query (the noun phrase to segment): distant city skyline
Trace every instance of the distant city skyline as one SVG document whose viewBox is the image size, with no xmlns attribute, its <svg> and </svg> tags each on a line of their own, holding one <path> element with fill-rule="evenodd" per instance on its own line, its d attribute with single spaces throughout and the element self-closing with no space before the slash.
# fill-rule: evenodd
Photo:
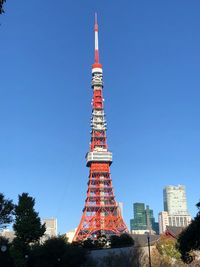
<svg viewBox="0 0 200 267">
<path fill-rule="evenodd" d="M 113 153 L 113 163 L 111 173 L 117 202 L 123 202 L 123 216 L 128 226 L 132 213 L 132 203 L 137 202 L 147 203 L 154 211 L 154 216 L 163 210 L 162 191 L 165 186 L 183 184 L 187 189 L 188 210 L 193 217 L 197 211 L 195 204 L 199 201 L 200 145 L 199 139 L 200 133 L 200 107 L 199 103 L 200 93 L 200 53 L 199 16 L 200 2 L 196 0 L 191 3 L 186 0 L 180 2 L 142 1 L 117 1 L 114 6 L 111 2 L 100 1 L 96 2 L 90 0 L 85 2 L 78 0 L 68 2 L 61 0 L 55 6 L 55 1 L 41 1 L 38 8 L 35 1 L 7 1 L 5 5 L 6 14 L 0 17 L 0 59 L 1 86 L 0 91 L 0 170 L 1 192 L 16 203 L 18 195 L 25 191 L 36 199 L 36 208 L 41 218 L 55 217 L 58 221 L 58 233 L 64 233 L 78 226 L 82 212 L 88 180 L 88 170 L 85 165 L 85 154 L 88 150 L 90 139 L 91 91 L 90 84 L 91 80 L 90 69 L 93 62 L 93 27 L 94 11 L 98 12 L 100 30 L 99 35 L 101 63 L 104 67 L 104 85 L 105 109 L 108 126 L 107 136 L 110 149 Z"/>
</svg>

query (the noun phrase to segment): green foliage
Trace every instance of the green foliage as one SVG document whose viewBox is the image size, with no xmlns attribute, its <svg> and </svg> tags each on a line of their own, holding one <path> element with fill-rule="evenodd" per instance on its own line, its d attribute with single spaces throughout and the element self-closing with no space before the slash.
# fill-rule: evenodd
<svg viewBox="0 0 200 267">
<path fill-rule="evenodd" d="M 7 199 L 6 200 L 4 196 L 1 192 L 0 195 L 0 229 L 5 228 L 7 224 L 11 223 L 13 219 L 13 212 L 14 206 L 11 200 Z"/>
<path fill-rule="evenodd" d="M 110 237 L 110 244 L 112 248 L 123 247 L 129 246 L 133 246 L 134 245 L 134 241 L 132 237 L 128 234 L 125 233 L 119 236 L 115 235 L 114 235 Z"/>
<path fill-rule="evenodd" d="M 11 249 L 10 249 L 12 257 L 14 261 L 16 267 L 26 267 L 27 265 L 28 255 L 29 257 L 30 252 L 30 248 L 28 244 L 26 244 L 21 240 L 17 238 L 15 238 L 12 243 Z"/>
<path fill-rule="evenodd" d="M 102 248 L 106 247 L 107 243 L 108 243 L 108 239 L 107 239 L 106 235 L 102 235 L 98 237 L 97 240 L 95 240 L 94 244 L 96 248 Z"/>
<path fill-rule="evenodd" d="M 66 266 L 71 267 L 78 267 L 82 265 L 85 261 L 86 259 L 86 250 L 80 247 L 76 246 L 74 246 L 66 242 L 66 240 L 61 237 L 57 237 L 59 238 L 52 238 L 47 240 L 44 244 L 33 246 L 31 250 L 30 257 L 28 263 L 28 267 L 66 267 Z"/>
<path fill-rule="evenodd" d="M 180 253 L 176 247 L 176 241 L 175 239 L 164 236 L 161 236 L 159 241 L 157 242 L 156 247 L 161 256 L 167 257 L 171 259 L 179 260 L 181 256 Z"/>
<path fill-rule="evenodd" d="M 31 243 L 37 242 L 42 237 L 45 232 L 45 224 L 41 225 L 41 221 L 39 217 L 37 212 L 34 210 L 35 200 L 35 199 L 31 197 L 26 193 L 21 194 L 23 195 L 19 195 L 19 199 L 18 204 L 15 208 L 15 222 L 13 226 L 16 236 L 16 238 L 25 244 L 28 245 Z"/>
<path fill-rule="evenodd" d="M 0 237 L 0 267 L 14 267 L 14 263 L 12 258 L 10 254 L 10 245 L 7 239 L 3 237 Z"/>
<path fill-rule="evenodd" d="M 84 248 L 89 249 L 99 249 L 104 248 L 108 246 L 109 241 L 106 236 L 107 235 L 103 235 L 99 236 L 96 240 L 93 240 L 89 238 L 85 240 L 81 243 L 78 244 L 80 245 Z"/>
<path fill-rule="evenodd" d="M 95 249 L 96 247 L 96 245 L 95 245 L 93 240 L 89 238 L 87 239 L 82 242 L 82 246 L 87 249 Z"/>
<path fill-rule="evenodd" d="M 15 206 L 15 221 L 13 227 L 16 236 L 13 241 L 11 249 L 11 252 L 15 262 L 16 267 L 26 267 L 29 257 L 31 249 L 31 245 L 35 243 L 39 242 L 39 240 L 43 235 L 45 231 L 45 225 L 41 225 L 41 221 L 37 213 L 34 209 L 35 199 L 31 197 L 26 193 L 21 194 L 23 195 L 19 195 L 18 205 Z"/>
<path fill-rule="evenodd" d="M 4 13 L 3 4 L 7 1 L 5 0 L 0 0 L 0 14 Z"/>
<path fill-rule="evenodd" d="M 189 226 L 181 233 L 178 239 L 178 248 L 182 256 L 182 259 L 186 262 L 190 262 L 193 260 L 192 251 L 195 250 L 200 250 L 200 202 L 196 205 L 199 210 L 196 216 Z"/>
</svg>

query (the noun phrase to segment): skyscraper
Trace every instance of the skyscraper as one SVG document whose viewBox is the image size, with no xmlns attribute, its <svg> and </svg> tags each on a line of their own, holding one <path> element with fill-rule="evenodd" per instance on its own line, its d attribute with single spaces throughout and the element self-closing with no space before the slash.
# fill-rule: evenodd
<svg viewBox="0 0 200 267">
<path fill-rule="evenodd" d="M 170 186 L 166 186 L 163 191 L 164 210 L 165 211 L 167 211 L 169 215 L 189 215 L 187 207 L 187 202 L 186 195 L 185 186 L 181 185 L 176 186 L 168 185 Z"/>
<path fill-rule="evenodd" d="M 187 207 L 187 203 L 185 186 L 181 185 L 176 186 L 170 185 L 165 187 L 163 191 L 163 195 L 164 211 L 159 213 L 159 232 L 162 233 L 165 231 L 167 225 L 168 226 L 185 227 L 189 225 L 191 221 L 191 217 L 189 214 Z"/>
<path fill-rule="evenodd" d="M 104 109 L 103 88 L 103 74 L 102 65 L 99 60 L 98 31 L 97 15 L 95 17 L 95 24 L 94 28 L 95 38 L 95 57 L 94 63 L 92 66 L 92 89 L 93 93 L 92 104 L 91 133 L 91 139 L 89 152 L 86 155 L 86 166 L 90 168 L 89 174 L 87 195 L 82 217 L 73 240 L 76 241 L 81 241 L 88 238 L 96 239 L 98 236 L 105 235 L 111 235 L 115 234 L 118 235 L 122 233 L 129 232 L 122 217 L 118 204 L 115 199 L 110 171 L 110 167 L 112 163 L 112 154 L 108 149 L 106 133 L 107 129 L 107 126 Z"/>
<path fill-rule="evenodd" d="M 152 231 L 156 232 L 158 231 L 158 227 L 153 214 L 153 210 L 149 208 L 148 204 L 145 208 L 145 204 L 143 203 L 135 203 L 134 202 L 133 207 L 134 218 L 130 220 L 130 229 L 132 233 L 143 233 L 148 231 Z"/>
<path fill-rule="evenodd" d="M 146 230 L 147 228 L 147 223 L 145 209 L 145 204 L 143 203 L 134 203 L 133 206 L 134 219 L 131 219 L 131 231 L 134 230 Z"/>
</svg>

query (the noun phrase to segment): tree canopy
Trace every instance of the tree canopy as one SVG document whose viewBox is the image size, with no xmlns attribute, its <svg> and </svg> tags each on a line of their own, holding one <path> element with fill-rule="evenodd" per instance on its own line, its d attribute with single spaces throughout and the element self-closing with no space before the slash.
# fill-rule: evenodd
<svg viewBox="0 0 200 267">
<path fill-rule="evenodd" d="M 115 235 L 114 235 L 110 237 L 110 244 L 112 248 L 119 247 L 133 246 L 134 245 L 134 241 L 132 237 L 128 234 L 125 233 L 119 236 Z"/>
<path fill-rule="evenodd" d="M 192 221 L 190 225 L 181 233 L 178 239 L 178 247 L 184 261 L 187 262 L 191 261 L 193 259 L 192 255 L 192 251 L 199 250 L 200 250 L 200 202 L 196 205 L 198 209 L 199 210 L 196 216 Z"/>
<path fill-rule="evenodd" d="M 12 255 L 15 260 L 15 267 L 23 267 L 27 266 L 27 262 L 31 251 L 31 246 L 39 241 L 45 232 L 45 225 L 42 225 L 40 218 L 34 208 L 35 203 L 35 199 L 29 196 L 28 193 L 24 193 L 21 195 L 19 195 L 18 203 L 15 207 L 15 221 L 13 227 L 16 236 L 13 241 L 11 251 L 12 249 Z"/>
<path fill-rule="evenodd" d="M 46 229 L 44 223 L 42 226 L 40 218 L 37 213 L 34 209 L 35 201 L 35 199 L 29 196 L 28 193 L 24 193 L 21 195 L 19 195 L 19 199 L 18 204 L 15 208 L 15 222 L 13 226 L 16 236 L 16 238 L 22 241 L 26 244 L 35 243 L 33 242 L 39 241 L 39 240 L 43 235 L 44 234 Z"/>
<path fill-rule="evenodd" d="M 30 253 L 30 257 L 28 261 L 28 267 L 65 267 L 67 266 L 72 267 L 76 267 L 83 266 L 82 264 L 84 263 L 86 259 L 86 255 L 87 251 L 83 248 L 79 246 L 73 246 L 73 245 L 66 242 L 66 241 L 67 240 L 62 237 L 55 237 L 45 241 L 44 244 L 38 245 L 34 247 L 32 247 L 32 252 Z"/>
<path fill-rule="evenodd" d="M 14 267 L 14 262 L 10 254 L 10 244 L 8 240 L 4 237 L 0 236 L 0 267 Z"/>
<path fill-rule="evenodd" d="M 1 192 L 0 194 L 0 229 L 5 228 L 7 225 L 8 224 L 12 222 L 13 220 L 13 213 L 14 205 L 12 201 L 8 199 L 5 199 L 5 197 Z"/>
<path fill-rule="evenodd" d="M 0 14 L 4 13 L 3 4 L 7 1 L 5 0 L 0 0 Z"/>
</svg>

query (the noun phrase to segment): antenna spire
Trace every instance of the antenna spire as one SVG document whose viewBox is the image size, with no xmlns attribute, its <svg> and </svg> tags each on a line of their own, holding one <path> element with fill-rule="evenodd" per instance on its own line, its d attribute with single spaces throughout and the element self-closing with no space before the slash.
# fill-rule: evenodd
<svg viewBox="0 0 200 267">
<path fill-rule="evenodd" d="M 95 63 L 99 63 L 99 54 L 98 39 L 98 25 L 97 14 L 95 11 L 95 23 L 94 27 L 95 37 Z"/>
</svg>

